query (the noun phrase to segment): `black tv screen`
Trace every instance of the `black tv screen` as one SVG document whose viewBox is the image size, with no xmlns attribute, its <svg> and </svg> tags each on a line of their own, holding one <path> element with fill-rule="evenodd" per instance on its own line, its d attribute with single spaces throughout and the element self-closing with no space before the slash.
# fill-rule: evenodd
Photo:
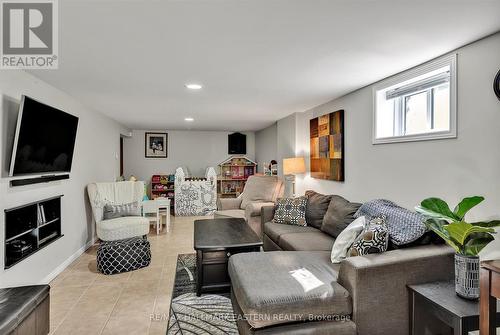
<svg viewBox="0 0 500 335">
<path fill-rule="evenodd" d="M 231 154 L 246 154 L 246 135 L 244 134 L 238 133 L 228 134 L 228 153 Z"/>
<path fill-rule="evenodd" d="M 10 175 L 13 176 L 31 174 L 42 174 L 47 173 L 70 172 L 71 168 L 78 123 L 78 118 L 53 107 L 46 105 L 24 95 L 21 101 L 16 132 L 10 170 Z"/>
</svg>

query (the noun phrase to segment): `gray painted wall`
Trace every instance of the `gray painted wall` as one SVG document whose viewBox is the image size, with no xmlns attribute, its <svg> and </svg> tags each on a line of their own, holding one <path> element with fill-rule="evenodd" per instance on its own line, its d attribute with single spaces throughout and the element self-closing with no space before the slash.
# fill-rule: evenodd
<svg viewBox="0 0 500 335">
<path fill-rule="evenodd" d="M 0 78 L 1 109 L 0 132 L 2 170 L 0 181 L 0 261 L 0 287 L 15 286 L 42 283 L 46 283 L 62 270 L 92 242 L 95 230 L 86 194 L 86 184 L 98 181 L 114 181 L 119 174 L 119 162 L 118 158 L 120 133 L 127 131 L 121 125 L 99 113 L 89 110 L 64 93 L 23 71 L 11 70 L 13 71 L 2 71 Z M 8 169 L 20 98 L 22 93 L 79 117 L 79 124 L 70 180 L 13 188 L 9 187 Z M 65 195 L 62 199 L 62 232 L 65 236 L 9 269 L 4 271 L 4 209 L 10 208 L 61 194 Z"/>
<path fill-rule="evenodd" d="M 378 145 L 372 145 L 372 85 L 304 112 L 296 114 L 297 122 L 295 129 L 297 133 L 295 142 L 297 155 L 309 157 L 309 120 L 314 117 L 340 109 L 345 109 L 345 182 L 325 181 L 311 178 L 308 174 L 297 179 L 297 193 L 301 194 L 307 189 L 313 189 L 319 192 L 339 194 L 354 201 L 365 201 L 375 198 L 384 198 L 391 199 L 408 208 L 412 208 L 425 198 L 432 196 L 442 197 L 454 205 L 463 197 L 473 195 L 482 195 L 486 197 L 485 202 L 471 212 L 470 219 L 491 219 L 500 217 L 500 148 L 500 102 L 493 93 L 492 86 L 493 79 L 500 68 L 500 33 L 457 50 L 458 60 L 458 138 L 452 139 Z M 483 252 L 488 258 L 500 256 L 500 243 L 498 239 Z M 282 150 L 279 137 L 278 142 L 278 151 L 289 150 L 295 143 L 288 143 Z"/>
<path fill-rule="evenodd" d="M 217 131 L 160 131 L 168 133 L 168 156 L 166 159 L 150 158 L 144 158 L 145 130 L 133 130 L 132 137 L 124 139 L 124 173 L 126 177 L 133 175 L 140 179 L 149 183 L 153 174 L 174 174 L 176 168 L 185 165 L 193 176 L 204 176 L 205 170 L 208 166 L 217 167 L 218 164 L 229 157 L 228 150 L 228 134 L 233 132 Z M 255 159 L 255 132 L 244 132 L 247 136 L 247 157 L 253 160 Z"/>
<path fill-rule="evenodd" d="M 274 124 L 255 133 L 255 157 L 258 164 L 258 172 L 263 174 L 263 163 L 268 164 L 272 160 L 278 161 L 277 150 L 277 123 Z"/>
<path fill-rule="evenodd" d="M 279 176 L 283 176 L 283 159 L 286 158 L 296 157 L 296 132 L 297 114 L 292 114 L 287 117 L 277 121 L 277 154 L 278 158 L 279 168 L 278 172 Z"/>
</svg>

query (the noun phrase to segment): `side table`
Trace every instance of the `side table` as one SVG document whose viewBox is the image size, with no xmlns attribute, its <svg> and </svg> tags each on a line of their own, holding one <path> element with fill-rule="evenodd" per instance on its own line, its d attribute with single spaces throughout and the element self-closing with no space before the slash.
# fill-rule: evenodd
<svg viewBox="0 0 500 335">
<path fill-rule="evenodd" d="M 429 332 L 430 323 L 434 320 L 440 320 L 443 325 L 453 329 L 452 335 L 468 335 L 469 331 L 479 330 L 479 302 L 461 298 L 456 295 L 454 283 L 450 282 L 436 282 L 413 285 L 408 285 L 409 292 L 410 334 L 415 335 L 422 335 Z M 496 312 L 496 327 L 500 326 L 500 313 Z"/>
<path fill-rule="evenodd" d="M 496 326 L 498 326 L 499 318 L 498 314 L 499 308 L 497 308 L 497 299 L 500 299 L 500 260 L 495 260 L 491 261 L 486 261 L 481 263 L 480 274 L 480 335 L 492 335 L 496 334 Z"/>
</svg>

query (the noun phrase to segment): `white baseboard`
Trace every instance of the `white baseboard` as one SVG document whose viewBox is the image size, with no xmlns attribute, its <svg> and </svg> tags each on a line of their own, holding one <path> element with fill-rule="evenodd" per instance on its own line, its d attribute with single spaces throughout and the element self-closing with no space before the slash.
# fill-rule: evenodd
<svg viewBox="0 0 500 335">
<path fill-rule="evenodd" d="M 90 241 L 86 243 L 83 247 L 78 250 L 56 268 L 48 275 L 40 281 L 40 284 L 48 284 L 58 275 L 63 271 L 76 259 L 81 255 L 97 241 L 97 237 L 93 237 Z"/>
</svg>

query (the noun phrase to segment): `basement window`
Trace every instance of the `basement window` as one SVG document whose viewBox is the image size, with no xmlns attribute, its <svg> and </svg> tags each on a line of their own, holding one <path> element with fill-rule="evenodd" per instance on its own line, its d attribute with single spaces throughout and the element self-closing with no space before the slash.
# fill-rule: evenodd
<svg viewBox="0 0 500 335">
<path fill-rule="evenodd" d="M 456 55 L 454 54 L 429 63 L 405 72 L 375 85 L 373 91 L 374 99 L 373 144 L 452 138 L 456 137 Z"/>
</svg>

